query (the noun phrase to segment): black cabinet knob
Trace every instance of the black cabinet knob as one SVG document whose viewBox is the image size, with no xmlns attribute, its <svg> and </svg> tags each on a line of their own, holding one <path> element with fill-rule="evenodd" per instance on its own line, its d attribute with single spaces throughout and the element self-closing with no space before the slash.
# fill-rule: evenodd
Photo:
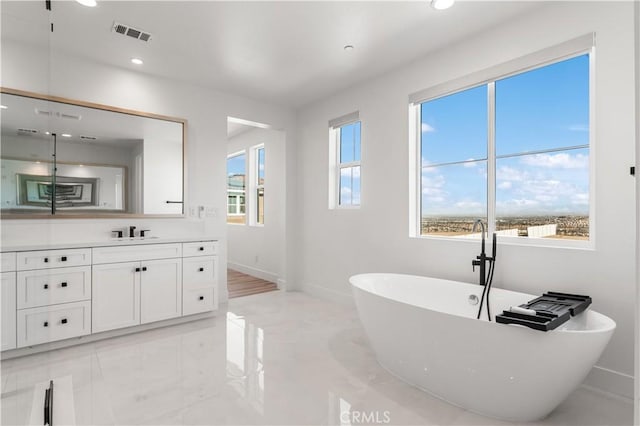
<svg viewBox="0 0 640 426">
<path fill-rule="evenodd" d="M 199 296 L 199 300 L 201 301 L 204 300 L 204 296 Z"/>
<path fill-rule="evenodd" d="M 48 284 L 44 284 L 43 288 L 46 290 L 49 288 Z"/>
<path fill-rule="evenodd" d="M 135 267 L 135 272 L 140 272 L 141 270 L 141 268 L 137 267 L 136 269 Z"/>
<path fill-rule="evenodd" d="M 67 261 L 67 256 L 62 256 L 61 259 L 62 262 Z"/>
<path fill-rule="evenodd" d="M 200 267 L 199 270 L 199 272 L 203 272 L 204 271 L 204 267 Z"/>
<path fill-rule="evenodd" d="M 48 263 L 49 261 L 48 257 L 45 257 L 44 259 L 44 263 Z"/>
<path fill-rule="evenodd" d="M 62 282 L 61 285 L 61 287 L 67 287 L 68 283 L 66 282 Z"/>
<path fill-rule="evenodd" d="M 44 327 L 48 327 L 48 323 L 46 320 L 43 325 Z"/>
<path fill-rule="evenodd" d="M 147 271 L 147 267 L 142 267 L 142 271 Z"/>
<path fill-rule="evenodd" d="M 62 324 L 67 324 L 68 320 L 66 318 L 62 318 L 61 321 Z"/>
<path fill-rule="evenodd" d="M 199 247 L 199 251 L 204 251 L 204 247 Z"/>
</svg>

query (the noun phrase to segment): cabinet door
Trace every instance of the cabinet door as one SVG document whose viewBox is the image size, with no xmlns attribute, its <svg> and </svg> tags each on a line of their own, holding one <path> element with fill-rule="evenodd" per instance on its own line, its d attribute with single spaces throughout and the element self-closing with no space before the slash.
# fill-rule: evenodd
<svg viewBox="0 0 640 426">
<path fill-rule="evenodd" d="M 94 265 L 92 269 L 92 333 L 132 326 L 140 324 L 140 282 L 142 271 L 135 271 L 141 267 L 140 262 L 127 262 L 114 264 Z"/>
<path fill-rule="evenodd" d="M 141 283 L 141 323 L 145 323 L 178 317 L 182 315 L 182 258 L 176 258 L 174 259 L 153 260 L 142 262 Z"/>
<path fill-rule="evenodd" d="M 1 322 L 1 349 L 2 351 L 16 348 L 16 272 L 3 272 L 1 275 Z"/>
</svg>

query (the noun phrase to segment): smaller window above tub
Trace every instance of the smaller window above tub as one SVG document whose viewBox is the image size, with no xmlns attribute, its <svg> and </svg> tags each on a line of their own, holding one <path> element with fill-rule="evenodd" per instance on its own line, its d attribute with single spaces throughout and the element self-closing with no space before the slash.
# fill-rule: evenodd
<svg viewBox="0 0 640 426">
<path fill-rule="evenodd" d="M 352 208 L 358 208 L 361 203 L 361 122 L 359 118 L 359 112 L 355 112 L 329 121 L 329 209 Z"/>
</svg>

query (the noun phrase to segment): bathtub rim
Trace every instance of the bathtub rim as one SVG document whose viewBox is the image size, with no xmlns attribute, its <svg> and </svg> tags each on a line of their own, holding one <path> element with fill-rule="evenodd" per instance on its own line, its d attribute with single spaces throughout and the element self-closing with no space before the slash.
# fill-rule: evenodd
<svg viewBox="0 0 640 426">
<path fill-rule="evenodd" d="M 380 277 L 395 277 L 412 278 L 424 281 L 427 280 L 434 280 L 443 283 L 450 283 L 474 287 L 479 287 L 479 285 L 465 282 L 418 275 L 397 273 L 361 273 L 349 277 L 349 282 L 353 289 L 357 289 L 366 293 L 398 303 L 410 306 L 415 308 L 429 310 L 440 314 L 475 320 L 475 318 L 459 315 L 441 310 L 432 309 L 427 307 L 394 298 L 390 295 L 381 294 L 366 286 L 366 279 Z M 562 326 L 544 333 L 606 333 L 615 331 L 617 324 L 613 319 L 599 312 L 592 310 L 590 307 L 580 315 L 589 315 L 594 316 L 597 326 L 593 328 L 575 329 L 567 329 Z M 481 321 L 491 324 L 503 326 L 503 325 L 537 331 L 525 326 L 514 324 L 500 324 L 494 321 L 488 321 L 482 317 Z M 527 293 L 510 290 L 498 287 L 492 287 L 492 289 L 498 289 L 503 292 L 514 293 L 528 296 L 532 299 L 538 296 Z"/>
</svg>

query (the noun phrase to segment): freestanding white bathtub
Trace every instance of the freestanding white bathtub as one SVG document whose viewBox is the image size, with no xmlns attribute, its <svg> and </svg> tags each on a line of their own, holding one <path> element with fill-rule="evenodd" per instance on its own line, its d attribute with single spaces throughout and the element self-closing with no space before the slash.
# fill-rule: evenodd
<svg viewBox="0 0 640 426">
<path fill-rule="evenodd" d="M 359 315 L 380 364 L 399 378 L 448 402 L 479 414 L 510 421 L 532 421 L 546 416 L 581 384 L 604 350 L 616 326 L 615 321 L 589 309 L 550 332 L 537 331 L 518 325 L 508 325 L 476 319 L 478 305 L 470 305 L 469 295 L 481 296 L 482 288 L 478 285 L 439 279 L 397 274 L 361 274 L 350 278 Z M 491 315 L 529 301 L 537 296 L 494 288 L 491 292 Z"/>
</svg>

